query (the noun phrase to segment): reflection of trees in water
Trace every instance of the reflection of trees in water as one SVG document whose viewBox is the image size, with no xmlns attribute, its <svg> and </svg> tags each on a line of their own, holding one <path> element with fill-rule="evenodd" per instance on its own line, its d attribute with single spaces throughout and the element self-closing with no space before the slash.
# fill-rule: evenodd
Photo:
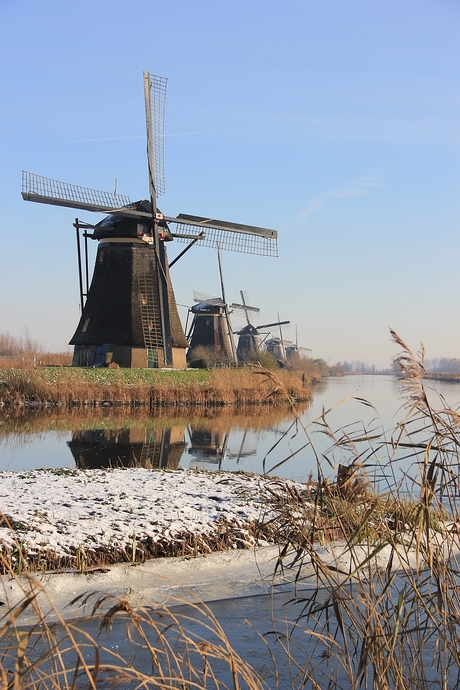
<svg viewBox="0 0 460 690">
<path fill-rule="evenodd" d="M 201 405 L 191 406 L 166 406 L 157 408 L 153 413 L 141 407 L 137 409 L 130 407 L 76 407 L 69 410 L 55 407 L 31 409 L 8 408 L 3 407 L 0 412 L 0 438 L 14 434 L 34 434 L 51 431 L 69 432 L 84 429 L 101 429 L 162 427 L 206 423 L 213 419 L 213 428 L 217 425 L 222 428 L 259 429 L 274 426 L 290 415 L 290 408 L 286 405 L 274 405 L 223 406 L 205 407 Z M 301 403 L 296 406 L 299 412 L 308 408 L 310 403 Z"/>
<path fill-rule="evenodd" d="M 75 431 L 72 435 L 72 440 L 67 443 L 72 453 L 77 467 L 83 469 L 124 466 L 129 467 L 161 468 L 176 469 L 179 465 L 181 457 L 187 444 L 184 440 L 185 427 L 180 426 L 161 429 L 143 428 L 100 429 Z"/>
</svg>

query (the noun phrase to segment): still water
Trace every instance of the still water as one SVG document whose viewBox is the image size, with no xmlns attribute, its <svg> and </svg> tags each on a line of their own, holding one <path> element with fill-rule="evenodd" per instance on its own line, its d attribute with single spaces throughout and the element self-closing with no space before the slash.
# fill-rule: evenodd
<svg viewBox="0 0 460 690">
<path fill-rule="evenodd" d="M 304 479 L 312 472 L 315 477 L 318 461 L 326 475 L 335 473 L 337 463 L 358 454 L 371 469 L 392 452 L 387 443 L 395 426 L 405 415 L 399 382 L 391 376 L 347 376 L 325 380 L 313 390 L 312 403 L 298 407 L 298 419 L 287 409 L 255 408 L 245 414 L 233 409 L 186 412 L 179 410 L 173 417 L 161 411 L 153 417 L 142 410 L 135 414 L 130 410 L 118 409 L 76 410 L 66 413 L 51 409 L 21 414 L 0 410 L 0 470 L 20 470 L 41 468 L 137 465 L 148 467 L 198 467 L 214 470 L 270 471 L 280 476 Z M 257 597 L 229 598 L 224 587 L 221 596 L 208 603 L 208 612 L 216 617 L 234 649 L 258 670 L 269 688 L 294 687 L 293 679 L 310 657 L 317 659 L 320 672 L 324 667 L 325 679 L 330 671 L 326 657 L 320 656 L 314 637 L 304 634 L 308 623 L 301 621 L 290 649 L 293 655 L 291 665 L 282 645 L 275 644 L 272 632 L 275 627 L 283 632 L 293 632 L 295 625 L 282 622 L 296 620 L 309 596 L 308 590 L 298 602 L 292 592 Z M 136 669 L 149 673 L 152 661 L 143 658 L 135 641 L 126 632 L 126 621 L 118 617 L 109 633 L 98 633 L 99 618 L 92 618 L 85 623 L 85 632 L 96 636 L 104 647 L 102 661 L 110 661 L 112 652 L 136 662 Z M 458 410 L 460 398 L 460 384 L 430 383 L 430 398 L 435 406 L 438 401 Z M 182 615 L 190 626 L 192 633 L 214 642 L 211 632 L 200 627 L 196 607 L 183 606 L 173 608 L 174 616 Z M 424 673 L 434 688 L 436 684 L 435 635 L 431 647 L 425 649 Z M 221 682 L 233 683 L 228 668 L 217 667 L 216 674 Z M 350 688 L 354 686 L 339 668 L 340 687 Z M 405 587 L 395 579 L 396 595 Z M 397 460 L 402 465 L 413 462 L 413 458 Z M 315 602 L 322 595 L 314 589 Z M 67 632 L 62 630 L 62 639 L 66 640 Z"/>
<path fill-rule="evenodd" d="M 142 410 L 135 412 L 121 408 L 101 408 L 68 412 L 52 409 L 22 413 L 3 409 L 0 413 L 0 470 L 24 470 L 68 467 L 91 468 L 123 465 L 171 468 L 200 468 L 214 470 L 264 472 L 304 481 L 311 474 L 316 475 L 318 459 L 326 476 L 333 474 L 338 463 L 346 463 L 359 452 L 371 468 L 386 460 L 392 428 L 405 416 L 400 383 L 393 376 L 346 376 L 324 380 L 314 388 L 311 403 L 297 406 L 298 418 L 287 408 L 255 407 L 243 413 L 236 409 L 186 410 L 160 410 L 152 415 Z M 460 401 L 460 383 L 432 382 L 434 401 L 439 393 L 454 410 Z M 361 448 L 351 442 L 359 437 Z M 342 444 L 333 443 L 342 438 Z"/>
</svg>

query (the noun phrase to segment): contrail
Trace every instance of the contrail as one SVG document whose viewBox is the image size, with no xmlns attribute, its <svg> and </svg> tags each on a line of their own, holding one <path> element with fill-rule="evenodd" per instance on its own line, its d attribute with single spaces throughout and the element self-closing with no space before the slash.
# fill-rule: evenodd
<svg viewBox="0 0 460 690">
<path fill-rule="evenodd" d="M 145 136 L 125 136 L 121 137 L 116 137 L 94 138 L 74 140 L 71 140 L 71 143 L 96 142 L 111 141 L 133 140 L 138 139 L 145 139 Z M 214 130 L 212 131 L 201 131 L 193 132 L 173 133 L 164 135 L 165 138 L 171 137 L 184 136 L 198 135 L 207 134 L 211 134 L 224 132 L 230 130 Z"/>
</svg>

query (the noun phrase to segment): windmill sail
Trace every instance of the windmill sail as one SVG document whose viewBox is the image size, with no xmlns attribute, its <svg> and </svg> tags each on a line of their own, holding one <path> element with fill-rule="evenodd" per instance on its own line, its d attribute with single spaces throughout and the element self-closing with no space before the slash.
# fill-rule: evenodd
<svg viewBox="0 0 460 690">
<path fill-rule="evenodd" d="M 170 317 L 169 290 L 167 278 L 167 269 L 166 254 L 164 250 L 164 242 L 159 243 L 161 230 L 158 224 L 156 199 L 164 190 L 164 115 L 167 80 L 161 77 L 151 76 L 148 72 L 144 72 L 144 90 L 146 114 L 147 148 L 149 186 L 152 214 L 151 229 L 155 256 L 156 270 L 156 280 L 155 287 L 158 294 L 158 325 L 161 332 L 161 340 L 166 365 L 172 365 L 172 347 Z"/>
<path fill-rule="evenodd" d="M 151 197 L 155 200 L 164 193 L 165 189 L 164 174 L 164 120 L 167 79 L 144 72 L 144 90 L 146 114 L 147 148 L 147 152 L 149 172 L 149 184 Z M 153 206 L 156 212 L 156 202 Z"/>
<path fill-rule="evenodd" d="M 177 240 L 185 242 L 196 227 L 204 229 L 206 234 L 200 242 L 200 246 L 215 248 L 219 247 L 225 250 L 274 257 L 278 257 L 277 238 L 277 231 L 253 226 L 184 214 L 180 214 L 176 218 L 164 216 L 165 221 L 176 225 L 173 235 Z"/>
<path fill-rule="evenodd" d="M 165 242 L 173 239 L 203 246 L 268 256 L 277 256 L 277 232 L 265 228 L 224 221 L 213 218 L 182 214 L 176 217 L 165 216 L 157 209 L 157 199 L 164 191 L 164 119 L 167 79 L 144 72 L 144 88 L 146 121 L 149 199 L 135 202 L 118 193 L 118 184 L 114 193 L 104 192 L 63 182 L 23 171 L 22 194 L 23 200 L 106 214 L 106 218 L 95 225 L 75 221 L 78 247 L 80 229 L 93 229 L 92 235 L 85 232 L 85 240 L 90 237 L 99 243 L 91 286 L 87 288 L 81 318 L 71 342 L 74 346 L 74 365 L 96 366 L 112 362 L 124 366 L 182 367 L 186 364 L 185 355 L 188 344 L 180 322 L 170 277 Z M 223 309 L 229 322 L 227 304 L 222 307 L 215 305 L 216 310 Z M 169 223 L 175 227 L 174 235 L 169 228 Z M 228 322 L 229 338 L 233 335 Z M 231 309 L 242 306 L 234 304 Z"/>
<path fill-rule="evenodd" d="M 137 211 L 128 196 L 88 188 L 60 181 L 23 171 L 22 176 L 22 196 L 24 200 L 67 207 L 94 212 L 105 213 L 121 212 L 125 215 L 135 217 L 151 217 L 151 213 Z"/>
</svg>

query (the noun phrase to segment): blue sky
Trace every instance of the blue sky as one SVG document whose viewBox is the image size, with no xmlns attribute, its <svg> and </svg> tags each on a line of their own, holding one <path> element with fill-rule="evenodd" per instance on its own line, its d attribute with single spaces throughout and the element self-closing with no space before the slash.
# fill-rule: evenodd
<svg viewBox="0 0 460 690">
<path fill-rule="evenodd" d="M 143 69 L 168 78 L 165 149 L 166 193 L 158 203 L 167 216 L 190 212 L 279 230 L 279 259 L 224 253 L 223 262 L 227 297 L 233 302 L 246 289 L 250 303 L 260 307 L 262 322 L 289 318 L 293 326 L 284 335 L 293 340 L 297 324 L 299 343 L 330 362 L 361 359 L 386 367 L 397 351 L 388 338 L 390 326 L 416 350 L 422 341 L 429 357 L 459 357 L 460 167 L 460 3 L 446 0 L 162 0 L 39 0 L 0 0 L 1 109 L 0 222 L 0 331 L 20 336 L 26 328 L 49 349 L 64 349 L 80 318 L 73 218 L 94 222 L 101 217 L 21 200 L 21 169 L 75 184 L 113 192 L 116 177 L 119 191 L 137 200 L 148 195 L 142 74 Z M 216 252 L 196 247 L 171 270 L 178 303 L 191 306 L 193 289 L 213 295 L 220 292 Z M 171 260 L 184 246 L 172 242 L 167 248 Z M 244 325 L 238 316 L 233 327 Z"/>
</svg>

